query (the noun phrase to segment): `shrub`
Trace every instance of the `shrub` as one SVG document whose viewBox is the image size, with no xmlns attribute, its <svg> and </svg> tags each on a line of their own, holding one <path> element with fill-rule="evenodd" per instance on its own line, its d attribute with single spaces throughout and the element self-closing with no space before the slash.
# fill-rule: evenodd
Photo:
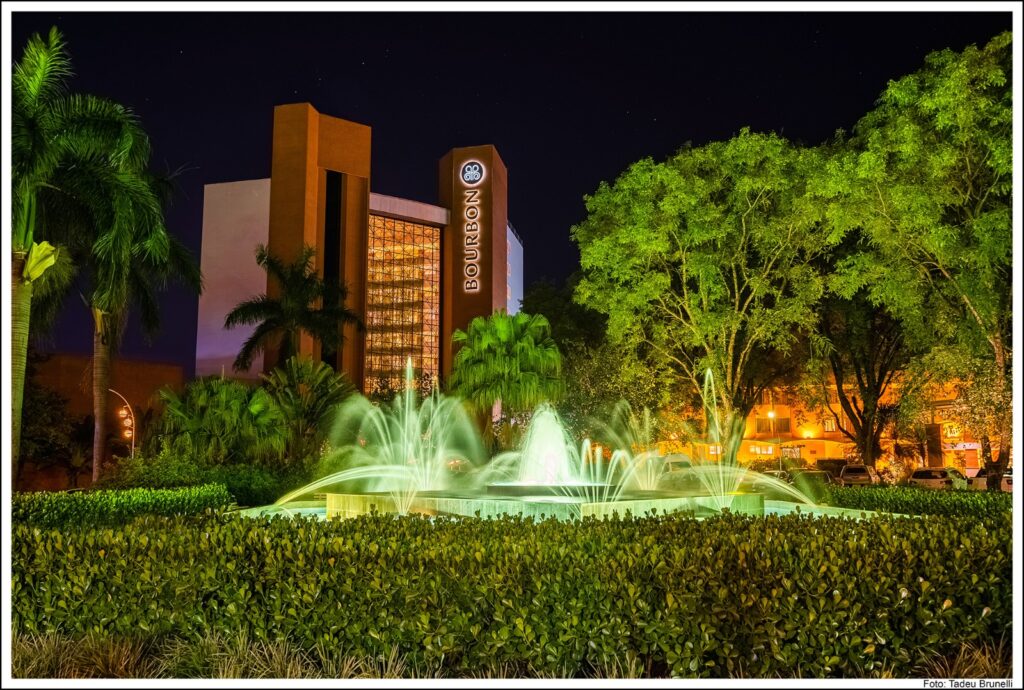
<svg viewBox="0 0 1024 690">
<path fill-rule="evenodd" d="M 239 506 L 258 506 L 270 504 L 293 488 L 300 486 L 303 482 L 294 474 L 276 475 L 264 468 L 244 465 L 225 465 L 206 469 L 202 474 L 205 481 L 224 484 Z"/>
<path fill-rule="evenodd" d="M 120 489 L 137 488 L 173 488 L 195 486 L 214 483 L 224 485 L 240 506 L 257 506 L 271 503 L 291 489 L 304 484 L 304 477 L 299 470 L 273 472 L 270 468 L 245 464 L 234 464 L 203 466 L 191 459 L 183 457 L 165 446 L 158 455 L 119 459 L 116 469 L 103 480 L 103 487 Z"/>
<path fill-rule="evenodd" d="M 961 490 L 933 490 L 916 487 L 896 486 L 835 487 L 828 487 L 824 502 L 831 506 L 877 511 L 921 515 L 971 516 L 980 517 L 1011 511 L 1012 507 L 1012 497 L 1011 493 Z"/>
<path fill-rule="evenodd" d="M 493 672 L 581 675 L 617 664 L 655 676 L 855 676 L 911 673 L 929 654 L 949 655 L 965 643 L 990 644 L 1012 630 L 1012 520 L 1008 512 L 986 518 L 882 517 L 860 521 L 797 516 L 758 518 L 734 515 L 702 521 L 671 516 L 567 523 L 511 517 L 495 520 L 369 516 L 337 522 L 214 515 L 141 519 L 116 529 L 40 530 L 16 523 L 13 530 L 12 618 L 14 634 L 172 635 L 192 640 L 211 636 L 287 642 L 309 655 L 321 644 L 357 658 L 382 658 L 394 653 L 420 668 L 443 666 L 452 676 Z"/>
<path fill-rule="evenodd" d="M 127 522 L 138 516 L 147 515 L 173 516 L 195 514 L 206 510 L 227 507 L 231 502 L 231 497 L 223 485 L 214 484 L 180 489 L 148 489 L 104 490 L 84 492 L 34 492 L 14 494 L 12 502 L 12 519 L 15 524 L 57 528 L 98 525 L 115 525 Z"/>
<path fill-rule="evenodd" d="M 278 461 L 285 450 L 287 431 L 282 413 L 270 395 L 261 388 L 251 388 L 238 381 L 216 377 L 208 377 L 191 381 L 180 395 L 169 388 L 162 389 L 159 394 L 165 406 L 153 429 L 153 439 L 179 456 L 195 459 L 199 465 L 229 464 Z"/>
</svg>

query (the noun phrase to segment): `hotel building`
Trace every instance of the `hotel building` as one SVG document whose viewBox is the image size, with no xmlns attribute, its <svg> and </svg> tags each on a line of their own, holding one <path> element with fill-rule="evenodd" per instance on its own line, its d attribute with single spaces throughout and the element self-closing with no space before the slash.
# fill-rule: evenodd
<svg viewBox="0 0 1024 690">
<path fill-rule="evenodd" d="M 371 192 L 371 127 L 321 114 L 308 103 L 277 106 L 274 111 L 271 178 L 205 185 L 201 265 L 206 287 L 199 301 L 195 375 L 222 374 L 252 379 L 280 363 L 277 348 L 268 348 L 246 372 L 232 372 L 232 363 L 254 328 L 224 329 L 225 317 L 235 305 L 256 295 L 279 296 L 279 286 L 255 263 L 255 246 L 265 243 L 270 253 L 290 263 L 307 244 L 315 249 L 315 269 L 325 280 L 339 282 L 349 290 L 345 305 L 365 319 L 365 332 L 346 325 L 339 350 L 327 353 L 306 333 L 301 338 L 299 353 L 329 362 L 367 393 L 379 386 L 397 387 L 410 357 L 417 375 L 434 379 L 448 375 L 452 363 L 451 336 L 455 329 L 465 329 L 473 318 L 504 310 L 515 314 L 522 296 L 523 246 L 508 218 L 507 171 L 495 147 L 486 145 L 450 149 L 438 162 L 438 204 L 430 204 Z"/>
</svg>

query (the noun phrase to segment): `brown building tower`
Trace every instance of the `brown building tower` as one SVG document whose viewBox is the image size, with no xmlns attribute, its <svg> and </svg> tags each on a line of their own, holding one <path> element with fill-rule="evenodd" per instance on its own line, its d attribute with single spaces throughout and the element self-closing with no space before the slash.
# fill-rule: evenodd
<svg viewBox="0 0 1024 690">
<path fill-rule="evenodd" d="M 439 206 L 370 192 L 371 129 L 367 126 L 320 114 L 308 102 L 275 107 L 271 178 L 206 185 L 201 265 L 208 284 L 200 300 L 195 374 L 229 374 L 235 355 L 253 329 L 223 330 L 224 316 L 238 303 L 262 292 L 277 298 L 281 288 L 255 265 L 253 254 L 256 244 L 266 243 L 272 255 L 291 262 L 306 244 L 316 249 L 315 268 L 324 279 L 344 284 L 348 290 L 346 306 L 364 316 L 365 332 L 347 326 L 338 352 L 325 352 L 308 333 L 300 337 L 300 354 L 329 362 L 365 391 L 400 385 L 406 361 L 411 359 L 417 374 L 432 379 L 449 374 L 452 359 L 451 334 L 477 316 L 486 316 L 500 309 L 517 312 L 522 293 L 522 245 L 507 217 L 507 171 L 496 149 L 490 145 L 451 149 L 439 163 Z M 271 346 L 249 370 L 232 375 L 251 379 L 279 364 L 279 347 Z"/>
</svg>

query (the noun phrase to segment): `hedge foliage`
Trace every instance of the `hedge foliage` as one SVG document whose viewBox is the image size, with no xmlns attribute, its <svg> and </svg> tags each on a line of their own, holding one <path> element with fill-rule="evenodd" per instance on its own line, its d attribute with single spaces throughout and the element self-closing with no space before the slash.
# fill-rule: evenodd
<svg viewBox="0 0 1024 690">
<path fill-rule="evenodd" d="M 292 489 L 301 486 L 309 481 L 309 477 L 297 470 L 273 472 L 267 468 L 249 464 L 205 465 L 166 449 L 155 455 L 138 455 L 134 458 L 120 458 L 113 472 L 103 479 L 103 487 L 112 489 L 143 488 L 164 489 L 196 486 L 204 484 L 224 484 L 238 504 L 244 506 L 258 506 L 270 504 Z"/>
<path fill-rule="evenodd" d="M 909 486 L 886 486 L 842 487 L 828 487 L 824 502 L 831 506 L 906 514 L 985 517 L 1012 510 L 1012 494 L 1005 492 L 958 490 L 935 490 Z"/>
<path fill-rule="evenodd" d="M 282 640 L 308 650 L 323 644 L 357 656 L 397 653 L 429 663 L 442 663 L 455 676 L 504 663 L 519 673 L 581 673 L 616 660 L 638 659 L 649 675 L 702 676 L 865 676 L 883 670 L 906 675 L 921 658 L 969 641 L 991 642 L 1010 630 L 1012 611 L 1011 516 L 1006 513 L 991 518 L 881 517 L 862 521 L 794 516 L 757 518 L 732 514 L 706 521 L 674 516 L 570 523 L 513 518 L 495 520 L 370 516 L 335 522 L 211 514 L 197 517 L 144 518 L 116 529 L 47 530 L 16 524 L 13 533 L 12 609 L 14 633 L 182 636 L 245 635 L 251 639 Z"/>
<path fill-rule="evenodd" d="M 206 510 L 226 507 L 232 503 L 232 497 L 221 483 L 175 489 L 146 489 L 106 490 L 75 492 L 34 492 L 13 494 L 12 517 L 14 523 L 59 528 L 98 525 L 118 525 L 143 515 L 175 516 L 200 513 Z"/>
</svg>

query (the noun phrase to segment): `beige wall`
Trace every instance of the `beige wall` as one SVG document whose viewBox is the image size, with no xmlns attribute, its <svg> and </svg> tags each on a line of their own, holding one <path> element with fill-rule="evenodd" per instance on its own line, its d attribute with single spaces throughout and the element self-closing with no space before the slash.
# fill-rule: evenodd
<svg viewBox="0 0 1024 690">
<path fill-rule="evenodd" d="M 270 178 L 205 185 L 204 200 L 201 266 L 204 279 L 204 289 L 199 301 L 196 352 L 196 376 L 224 374 L 241 378 L 257 378 L 263 369 L 263 355 L 257 355 L 250 370 L 239 374 L 232 372 L 232 363 L 254 327 L 237 327 L 229 331 L 222 328 L 227 314 L 240 302 L 266 292 L 267 284 L 266 272 L 256 264 L 255 251 L 257 244 L 269 242 Z"/>
</svg>

